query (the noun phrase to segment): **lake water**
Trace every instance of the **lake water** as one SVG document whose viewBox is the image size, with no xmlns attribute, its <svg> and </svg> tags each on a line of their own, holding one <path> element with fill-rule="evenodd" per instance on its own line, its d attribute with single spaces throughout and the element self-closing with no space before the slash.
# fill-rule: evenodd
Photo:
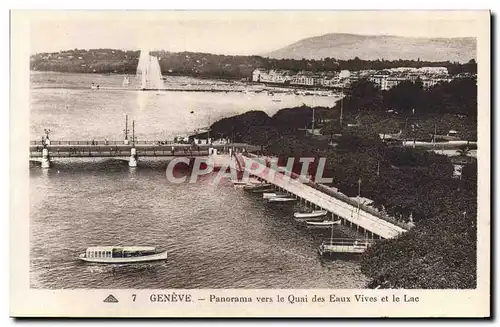
<svg viewBox="0 0 500 327">
<path fill-rule="evenodd" d="M 130 168 L 123 161 L 97 160 L 54 161 L 50 169 L 42 169 L 36 165 L 30 167 L 30 287 L 51 289 L 70 288 L 357 288 L 366 286 L 367 278 L 361 274 L 357 259 L 321 259 L 316 252 L 322 238 L 329 236 L 329 232 L 308 229 L 293 220 L 294 207 L 267 204 L 257 195 L 234 189 L 229 180 L 217 185 L 210 183 L 213 176 L 208 175 L 194 184 L 172 184 L 165 179 L 166 162 L 140 160 L 138 168 Z M 115 138 L 120 136 L 124 112 L 136 119 L 139 137 L 154 138 L 166 133 L 178 133 L 201 126 L 208 120 L 207 109 L 211 107 L 213 119 L 253 109 L 261 109 L 271 114 L 283 107 L 290 107 L 309 97 L 283 96 L 281 104 L 257 95 L 250 101 L 241 93 L 219 93 L 167 92 L 158 96 L 154 93 L 146 95 L 147 101 L 140 100 L 140 91 L 109 91 L 74 88 L 78 80 L 96 78 L 81 74 L 35 74 L 33 85 L 44 87 L 32 89 L 31 130 L 33 137 L 40 136 L 44 127 L 53 130 L 53 139 Z M 75 259 L 86 247 L 99 245 L 151 245 L 169 251 L 168 261 L 139 265 L 95 265 L 82 263 Z M 50 79 L 59 81 L 57 87 L 48 87 L 36 79 Z M 119 79 L 115 76 L 101 76 L 102 80 L 113 79 Z M 343 232 L 335 227 L 335 236 L 343 236 Z M 198 115 L 188 114 L 193 109 Z"/>
<path fill-rule="evenodd" d="M 113 89 L 90 90 L 91 82 L 99 83 L 103 87 L 121 87 L 123 76 L 117 75 L 72 74 L 50 73 L 33 73 L 31 77 L 32 82 L 31 97 L 31 140 L 40 139 L 45 129 L 51 129 L 51 138 L 55 140 L 83 140 L 96 139 L 122 140 L 125 126 L 125 113 L 129 118 L 129 122 L 134 119 L 136 126 L 135 131 L 138 139 L 156 140 L 191 134 L 198 128 L 205 127 L 219 119 L 243 113 L 252 110 L 261 110 L 272 116 L 280 109 L 308 105 L 333 107 L 338 98 L 325 96 L 307 96 L 277 93 L 273 96 L 262 93 L 222 92 L 154 91 L 136 91 L 133 84 L 129 90 Z M 189 85 L 193 88 L 197 85 L 215 84 L 214 81 L 177 77 L 168 77 L 166 87 Z M 218 82 L 217 88 L 228 89 L 228 83 Z M 242 89 L 243 85 L 237 84 L 233 88 Z"/>
</svg>

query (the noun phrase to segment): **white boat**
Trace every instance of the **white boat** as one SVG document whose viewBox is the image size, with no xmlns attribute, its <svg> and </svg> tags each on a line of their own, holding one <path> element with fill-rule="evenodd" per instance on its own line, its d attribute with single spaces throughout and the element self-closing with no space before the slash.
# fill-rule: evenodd
<svg viewBox="0 0 500 327">
<path fill-rule="evenodd" d="M 333 239 L 333 238 L 327 241 L 323 241 L 319 248 L 319 253 L 321 256 L 329 254 L 329 255 L 342 253 L 349 254 L 360 254 L 364 253 L 369 246 L 371 246 L 372 242 L 368 242 L 368 240 L 355 240 Z"/>
<path fill-rule="evenodd" d="M 297 199 L 288 197 L 273 197 L 268 199 L 268 202 L 272 203 L 274 202 L 279 203 L 292 202 L 297 201 Z"/>
<path fill-rule="evenodd" d="M 267 193 L 273 191 L 274 191 L 274 187 L 272 186 L 267 187 L 259 188 L 251 190 L 252 193 Z"/>
<path fill-rule="evenodd" d="M 263 183 L 255 179 L 245 179 L 243 180 L 232 180 L 233 186 L 236 187 L 241 187 L 257 185 L 261 185 Z"/>
<path fill-rule="evenodd" d="M 127 86 L 130 84 L 129 78 L 126 76 L 125 75 L 123 82 L 122 81 L 122 86 L 126 87 Z"/>
<path fill-rule="evenodd" d="M 143 246 L 98 246 L 87 248 L 85 252 L 77 258 L 81 260 L 87 262 L 109 264 L 118 264 L 135 263 L 165 260 L 167 259 L 167 251 L 157 251 L 155 247 Z"/>
<path fill-rule="evenodd" d="M 269 193 L 265 192 L 267 193 L 263 193 L 263 199 L 267 199 L 279 197 L 288 197 L 288 194 L 280 193 L 271 193 L 271 192 Z"/>
<path fill-rule="evenodd" d="M 251 183 L 246 185 L 242 188 L 245 190 L 252 190 L 267 189 L 273 186 L 271 185 L 273 184 L 263 183 L 256 184 Z"/>
<path fill-rule="evenodd" d="M 331 226 L 340 224 L 342 222 L 339 220 L 335 221 L 329 220 L 326 220 L 322 221 L 306 221 L 306 223 L 308 226 L 319 227 L 331 227 Z"/>
<path fill-rule="evenodd" d="M 298 212 L 294 213 L 294 217 L 297 218 L 313 218 L 325 216 L 327 213 L 327 211 L 325 210 L 316 210 L 318 211 L 306 212 Z"/>
</svg>

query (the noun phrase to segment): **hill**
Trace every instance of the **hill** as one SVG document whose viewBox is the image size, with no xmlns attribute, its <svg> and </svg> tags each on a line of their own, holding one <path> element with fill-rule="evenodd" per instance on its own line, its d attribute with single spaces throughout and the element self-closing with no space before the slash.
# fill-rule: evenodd
<svg viewBox="0 0 500 327">
<path fill-rule="evenodd" d="M 472 37 L 456 38 L 423 38 L 392 36 L 341 34 L 334 33 L 303 39 L 285 47 L 263 55 L 279 59 L 285 58 L 292 59 L 314 59 L 333 58 L 345 60 L 357 57 L 367 60 L 374 60 L 378 59 L 391 60 L 403 59 L 408 60 L 440 61 L 465 62 L 476 58 L 476 39 Z"/>
</svg>

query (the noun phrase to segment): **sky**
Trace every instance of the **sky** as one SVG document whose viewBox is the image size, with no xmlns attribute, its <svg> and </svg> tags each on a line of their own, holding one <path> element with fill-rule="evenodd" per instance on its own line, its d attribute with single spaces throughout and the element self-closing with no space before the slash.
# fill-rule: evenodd
<svg viewBox="0 0 500 327">
<path fill-rule="evenodd" d="M 326 11 L 248 11 L 244 12 L 224 11 L 157 11 L 153 12 L 141 11 L 55 11 L 51 12 L 33 12 L 29 15 L 30 53 L 53 52 L 77 48 L 81 49 L 100 48 L 167 50 L 173 52 L 186 51 L 244 55 L 261 54 L 278 49 L 304 38 L 331 33 L 344 33 L 374 35 L 393 35 L 419 37 L 457 37 L 474 36 L 477 21 L 473 12 L 374 12 L 356 11 L 352 12 Z"/>
</svg>

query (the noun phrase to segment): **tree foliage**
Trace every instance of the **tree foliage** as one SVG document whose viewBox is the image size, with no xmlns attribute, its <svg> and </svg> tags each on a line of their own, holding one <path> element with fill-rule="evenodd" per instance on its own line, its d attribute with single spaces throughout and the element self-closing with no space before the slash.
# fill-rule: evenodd
<svg viewBox="0 0 500 327">
<path fill-rule="evenodd" d="M 387 288 L 472 288 L 476 287 L 477 193 L 477 165 L 475 161 L 464 167 L 461 179 L 452 178 L 453 166 L 448 157 L 424 150 L 409 148 L 390 147 L 383 144 L 374 130 L 363 126 L 343 130 L 335 148 L 329 147 L 326 141 L 308 136 L 298 129 L 312 117 L 311 108 L 300 107 L 293 109 L 283 109 L 271 118 L 262 112 L 251 112 L 219 121 L 212 127 L 219 132 L 229 133 L 233 126 L 245 131 L 238 135 L 240 141 L 252 141 L 261 145 L 264 153 L 279 156 L 281 164 L 286 164 L 286 159 L 295 157 L 294 173 L 300 173 L 302 167 L 297 158 L 302 157 L 327 157 L 327 162 L 323 177 L 333 177 L 333 185 L 348 196 L 357 196 L 359 183 L 361 179 L 361 196 L 373 200 L 372 206 L 400 220 L 408 222 L 410 215 L 417 226 L 397 239 L 382 241 L 364 254 L 361 270 L 371 278 L 373 287 L 380 285 Z M 317 166 L 311 165 L 308 173 L 314 176 Z M 372 111 L 369 116 L 386 115 Z"/>
</svg>

